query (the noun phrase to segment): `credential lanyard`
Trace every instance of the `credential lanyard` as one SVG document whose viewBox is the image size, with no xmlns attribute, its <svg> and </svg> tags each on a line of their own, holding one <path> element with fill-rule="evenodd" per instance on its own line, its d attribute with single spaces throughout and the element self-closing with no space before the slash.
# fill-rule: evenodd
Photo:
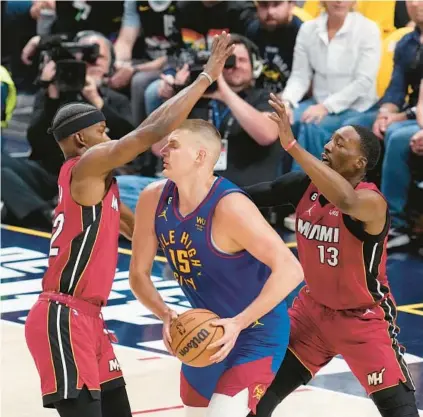
<svg viewBox="0 0 423 417">
<path fill-rule="evenodd" d="M 210 100 L 209 105 L 209 122 L 213 124 L 219 131 L 223 121 L 230 112 L 230 110 L 227 106 L 222 113 L 219 111 L 218 104 L 215 100 Z M 222 139 L 227 140 L 230 133 L 231 128 L 233 124 L 234 120 L 233 116 L 230 116 L 226 124 L 225 130 L 222 136 Z"/>
</svg>

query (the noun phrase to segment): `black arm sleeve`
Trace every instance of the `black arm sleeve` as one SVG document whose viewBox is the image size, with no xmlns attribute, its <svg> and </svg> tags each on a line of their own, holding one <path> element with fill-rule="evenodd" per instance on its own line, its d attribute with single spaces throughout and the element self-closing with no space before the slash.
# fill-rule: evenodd
<svg viewBox="0 0 423 417">
<path fill-rule="evenodd" d="M 297 206 L 310 183 L 310 178 L 305 174 L 301 172 L 291 172 L 282 176 L 271 182 L 265 182 L 246 187 L 244 189 L 250 196 L 255 204 L 260 208 L 273 207 L 287 205 Z"/>
</svg>

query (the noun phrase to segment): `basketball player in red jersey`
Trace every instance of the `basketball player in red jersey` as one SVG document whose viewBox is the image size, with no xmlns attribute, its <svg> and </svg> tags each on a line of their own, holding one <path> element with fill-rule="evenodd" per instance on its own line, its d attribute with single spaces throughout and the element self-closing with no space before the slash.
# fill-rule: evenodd
<svg viewBox="0 0 423 417">
<path fill-rule="evenodd" d="M 105 305 L 111 290 L 117 263 L 119 224 L 122 218 L 122 228 L 130 238 L 133 227 L 133 217 L 127 208 L 120 204 L 118 189 L 112 173 L 114 169 L 128 163 L 179 126 L 208 87 L 220 75 L 227 57 L 233 52 L 229 35 L 223 33 L 214 39 L 211 56 L 202 74 L 190 85 L 151 114 L 139 127 L 118 141 L 111 141 L 106 132 L 106 126 L 104 114 L 93 106 L 80 103 L 70 103 L 59 109 L 53 120 L 51 130 L 66 158 L 58 179 L 59 193 L 59 202 L 55 212 L 48 268 L 42 282 L 43 291 L 27 318 L 25 329 L 26 341 L 40 375 L 44 407 L 56 409 L 61 417 L 131 417 L 131 411 L 121 370 L 112 348 L 111 337 L 105 329 L 100 307 Z"/>
<path fill-rule="evenodd" d="M 321 162 L 295 142 L 284 106 L 273 93 L 270 102 L 275 111 L 270 117 L 278 124 L 281 145 L 301 166 L 305 173 L 291 172 L 270 183 L 262 183 L 246 188 L 259 208 L 290 204 L 296 206 L 296 232 L 299 258 L 304 271 L 306 284 L 294 301 L 289 313 L 291 320 L 291 333 L 288 351 L 274 380 L 257 407 L 256 417 L 269 417 L 280 402 L 298 387 L 309 382 L 315 374 L 335 356 L 341 354 L 384 417 L 417 417 L 418 413 L 414 394 L 414 384 L 404 359 L 404 348 L 396 341 L 399 329 L 396 325 L 397 310 L 386 278 L 386 244 L 390 221 L 386 201 L 374 184 L 363 182 L 367 170 L 375 166 L 380 154 L 380 143 L 373 133 L 359 126 L 348 126 L 337 130 L 325 147 Z"/>
</svg>

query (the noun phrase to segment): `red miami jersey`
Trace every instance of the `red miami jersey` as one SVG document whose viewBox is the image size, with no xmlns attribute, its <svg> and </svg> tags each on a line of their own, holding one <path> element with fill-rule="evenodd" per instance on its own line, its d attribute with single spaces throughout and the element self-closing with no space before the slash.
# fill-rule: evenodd
<svg viewBox="0 0 423 417">
<path fill-rule="evenodd" d="M 99 305 L 105 305 L 109 296 L 113 282 L 117 263 L 119 230 L 120 226 L 119 197 L 119 192 L 115 179 L 101 202 L 93 206 L 81 206 L 74 201 L 71 195 L 71 182 L 72 170 L 80 157 L 67 160 L 63 165 L 58 178 L 59 196 L 59 201 L 55 211 L 49 257 L 49 265 L 42 282 L 43 291 L 53 291 L 71 295 Z"/>
<path fill-rule="evenodd" d="M 336 207 L 325 199 L 312 182 L 299 202 L 296 211 L 296 235 L 300 261 L 304 271 L 307 290 L 315 301 L 335 310 L 357 309 L 371 307 L 383 300 L 390 291 L 387 280 L 386 271 L 386 265 L 387 255 L 386 246 L 389 227 L 389 216 L 381 234 L 377 236 L 370 235 L 364 231 L 364 224 L 344 214 Z M 369 189 L 381 193 L 374 184 L 362 182 L 355 189 Z"/>
</svg>

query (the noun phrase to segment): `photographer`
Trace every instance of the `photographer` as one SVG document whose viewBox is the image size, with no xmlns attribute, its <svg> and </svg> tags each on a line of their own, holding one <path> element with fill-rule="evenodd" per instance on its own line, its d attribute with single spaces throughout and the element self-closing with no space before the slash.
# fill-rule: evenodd
<svg viewBox="0 0 423 417">
<path fill-rule="evenodd" d="M 243 36 L 232 34 L 232 39 L 235 44 L 234 57 L 235 61 L 229 69 L 226 65 L 222 75 L 213 86 L 215 91 L 208 91 L 203 99 L 199 101 L 190 114 L 190 118 L 196 118 L 210 121 L 217 127 L 221 134 L 223 148 L 218 162 L 214 170 L 240 186 L 244 186 L 263 181 L 268 181 L 276 177 L 280 159 L 280 145 L 276 142 L 277 136 L 277 129 L 267 115 L 272 110 L 268 102 L 268 91 L 253 86 L 261 72 L 262 66 L 257 48 L 253 43 Z M 152 149 L 157 155 L 160 151 L 161 144 L 155 144 Z"/>
<path fill-rule="evenodd" d="M 109 135 L 112 139 L 121 137 L 133 129 L 131 121 L 131 110 L 129 100 L 123 95 L 110 89 L 105 83 L 112 73 L 114 57 L 111 43 L 103 36 L 94 32 L 82 32 L 77 37 L 78 43 L 81 47 L 89 45 L 98 45 L 98 51 L 96 55 L 90 57 L 89 62 L 85 62 L 86 74 L 83 70 L 84 66 L 78 66 L 78 61 L 70 62 L 58 61 L 59 65 L 52 60 L 46 63 L 42 70 L 40 78 L 41 82 L 45 86 L 36 95 L 33 114 L 27 134 L 28 140 L 32 148 L 31 159 L 37 161 L 49 172 L 57 175 L 63 160 L 63 155 L 56 142 L 47 132 L 53 117 L 59 107 L 71 101 L 79 101 L 92 104 L 103 112 L 108 121 Z M 57 80 L 56 70 L 58 65 L 61 70 Z M 80 52 L 75 55 L 82 64 L 81 57 Z M 77 80 L 82 76 L 82 80 Z"/>
<path fill-rule="evenodd" d="M 111 138 L 121 138 L 133 129 L 130 119 L 130 107 L 128 99 L 104 86 L 103 83 L 111 73 L 113 58 L 111 43 L 102 35 L 91 32 L 79 33 L 78 43 L 54 42 L 47 46 L 47 55 L 54 56 L 44 66 L 41 72 L 40 79 L 44 86 L 37 94 L 32 118 L 27 134 L 28 140 L 32 148 L 30 160 L 12 158 L 4 153 L 2 159 L 2 196 L 9 218 L 8 222 L 31 227 L 39 227 L 50 230 L 55 196 L 57 195 L 57 178 L 63 159 L 63 155 L 56 141 L 47 131 L 56 112 L 61 105 L 74 101 L 90 103 L 102 110 L 108 122 L 109 134 Z M 71 54 L 75 54 L 76 59 L 71 60 L 55 59 Z"/>
</svg>

